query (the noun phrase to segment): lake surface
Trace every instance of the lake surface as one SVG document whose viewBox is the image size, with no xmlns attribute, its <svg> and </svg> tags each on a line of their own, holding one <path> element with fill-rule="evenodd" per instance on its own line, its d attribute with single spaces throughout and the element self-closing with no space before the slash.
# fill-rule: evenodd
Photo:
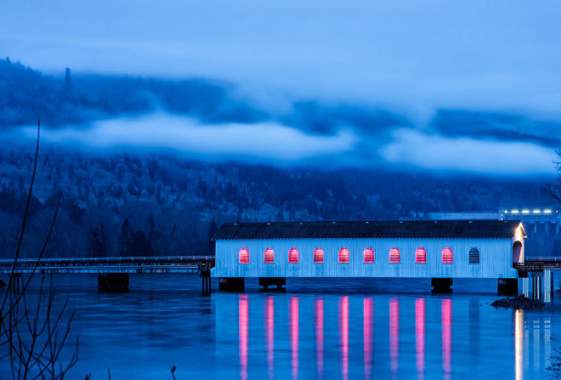
<svg viewBox="0 0 561 380">
<path fill-rule="evenodd" d="M 131 292 L 124 294 L 97 294 L 95 276 L 57 276 L 58 303 L 68 298 L 77 315 L 73 333 L 80 336 L 80 360 L 69 378 L 82 379 L 89 373 L 96 379 L 106 378 L 109 368 L 114 379 L 171 379 L 170 366 L 177 366 L 176 379 L 214 378 L 219 379 L 329 379 L 412 378 L 427 379 L 476 378 L 527 379 L 546 378 L 550 357 L 561 345 L 561 312 L 556 308 L 543 311 L 516 311 L 492 308 L 489 304 L 495 299 L 495 281 L 456 282 L 454 295 L 430 296 L 428 281 L 333 280 L 321 282 L 306 280 L 290 281 L 287 294 L 260 293 L 250 285 L 244 294 L 213 293 L 211 297 L 200 297 L 200 280 L 193 276 L 139 276 L 131 278 Z"/>
</svg>

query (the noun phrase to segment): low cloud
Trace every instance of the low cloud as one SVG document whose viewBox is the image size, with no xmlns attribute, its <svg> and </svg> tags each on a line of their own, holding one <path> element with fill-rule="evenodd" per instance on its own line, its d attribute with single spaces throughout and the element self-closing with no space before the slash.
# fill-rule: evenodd
<svg viewBox="0 0 561 380">
<path fill-rule="evenodd" d="M 352 132 L 343 130 L 331 135 L 308 134 L 300 130 L 274 122 L 267 122 L 247 124 L 238 123 L 204 124 L 194 119 L 159 113 L 144 117 L 101 121 L 88 128 L 77 128 L 47 129 L 43 131 L 43 140 L 51 143 L 78 144 L 86 147 L 104 149 L 128 149 L 158 151 L 167 150 L 186 154 L 204 159 L 220 159 L 224 158 L 282 163 L 299 163 L 325 156 L 342 154 L 352 149 L 356 138 Z M 27 132 L 31 137 L 34 133 L 32 128 L 28 128 Z"/>
<path fill-rule="evenodd" d="M 352 125 L 345 124 L 338 128 L 333 124 L 328 131 L 315 131 L 277 121 L 250 123 L 209 123 L 191 118 L 161 112 L 141 117 L 112 119 L 96 122 L 88 127 L 45 128 L 42 133 L 43 142 L 68 147 L 106 152 L 121 152 L 146 153 L 173 152 L 195 160 L 217 162 L 231 161 L 278 166 L 307 166 L 324 169 L 345 167 L 375 170 L 416 171 L 455 173 L 516 178 L 529 177 L 549 177 L 555 174 L 554 162 L 556 158 L 555 150 L 550 146 L 531 141 L 501 140 L 485 137 L 452 136 L 440 133 L 433 129 L 410 127 L 381 128 L 370 132 Z M 34 127 L 27 127 L 23 130 L 30 139 L 35 135 Z"/>
<path fill-rule="evenodd" d="M 393 134 L 393 141 L 380 149 L 380 155 L 390 164 L 424 169 L 432 171 L 467 172 L 489 175 L 520 176 L 534 176 L 553 175 L 554 171 L 555 152 L 551 149 L 535 144 L 523 142 L 504 142 L 493 140 L 480 140 L 469 138 L 451 138 L 438 135 L 422 133 L 411 129 L 400 129 Z"/>
</svg>

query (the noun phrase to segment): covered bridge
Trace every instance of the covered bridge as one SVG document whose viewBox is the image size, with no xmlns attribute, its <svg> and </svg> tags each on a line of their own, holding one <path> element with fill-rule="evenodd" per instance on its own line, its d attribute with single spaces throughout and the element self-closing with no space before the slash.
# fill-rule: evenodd
<svg viewBox="0 0 561 380">
<path fill-rule="evenodd" d="M 221 290 L 236 290 L 243 289 L 245 278 L 259 278 L 261 285 L 284 285 L 285 279 L 292 277 L 372 277 L 433 278 L 433 287 L 449 288 L 453 278 L 496 278 L 510 286 L 516 282 L 517 271 L 512 265 L 524 262 L 524 243 L 525 233 L 523 225 L 517 221 L 485 220 L 447 220 L 437 221 L 415 220 L 411 221 L 300 222 L 250 223 L 223 224 L 216 234 L 216 260 L 212 276 L 220 278 Z"/>
</svg>

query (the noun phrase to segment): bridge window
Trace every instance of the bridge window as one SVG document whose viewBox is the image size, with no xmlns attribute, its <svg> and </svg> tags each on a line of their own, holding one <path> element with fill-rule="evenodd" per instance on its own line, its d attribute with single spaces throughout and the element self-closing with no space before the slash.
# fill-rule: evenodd
<svg viewBox="0 0 561 380">
<path fill-rule="evenodd" d="M 339 263 L 345 264 L 349 263 L 350 259 L 350 253 L 348 249 L 346 248 L 342 248 L 339 250 L 338 259 Z"/>
<path fill-rule="evenodd" d="M 247 248 L 243 248 L 239 250 L 239 263 L 242 264 L 248 264 L 249 262 L 249 251 Z"/>
<path fill-rule="evenodd" d="M 288 256 L 288 262 L 291 263 L 298 263 L 299 261 L 299 251 L 295 248 L 293 247 L 289 249 Z"/>
<path fill-rule="evenodd" d="M 391 248 L 389 252 L 389 260 L 391 264 L 399 264 L 400 262 L 400 252 L 398 248 Z"/>
<path fill-rule="evenodd" d="M 324 262 L 324 250 L 321 248 L 315 248 L 314 251 L 314 263 L 319 264 L 323 264 Z"/>
<path fill-rule="evenodd" d="M 480 252 L 478 248 L 473 247 L 473 248 L 470 249 L 469 254 L 469 264 L 479 264 L 480 262 Z"/>
<path fill-rule="evenodd" d="M 453 262 L 453 252 L 451 248 L 447 247 L 446 247 L 442 249 L 442 263 L 445 264 L 452 264 Z"/>
<path fill-rule="evenodd" d="M 372 248 L 369 247 L 364 249 L 363 254 L 364 263 L 370 264 L 375 262 L 375 252 L 373 248 Z"/>
<path fill-rule="evenodd" d="M 274 262 L 274 250 L 271 248 L 266 248 L 264 251 L 264 263 L 269 264 L 275 263 Z"/>
<path fill-rule="evenodd" d="M 415 262 L 418 264 L 426 264 L 427 255 L 426 250 L 424 247 L 420 247 L 416 249 L 415 256 Z"/>
</svg>

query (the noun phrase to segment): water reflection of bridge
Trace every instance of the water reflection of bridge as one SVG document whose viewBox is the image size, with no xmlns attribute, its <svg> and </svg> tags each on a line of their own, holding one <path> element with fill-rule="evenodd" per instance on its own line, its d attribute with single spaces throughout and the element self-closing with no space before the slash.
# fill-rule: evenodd
<svg viewBox="0 0 561 380">
<path fill-rule="evenodd" d="M 370 379 L 374 373 L 384 378 L 416 377 L 419 379 L 435 377 L 435 375 L 447 379 L 462 373 L 454 372 L 454 363 L 456 363 L 456 372 L 459 364 L 469 373 L 478 366 L 484 367 L 498 359 L 482 356 L 481 353 L 488 350 L 489 338 L 481 334 L 488 326 L 480 321 L 479 311 L 482 305 L 469 302 L 470 328 L 454 331 L 454 298 L 442 298 L 438 300 L 420 297 L 404 302 L 399 296 L 378 300 L 377 297 L 351 297 L 344 295 L 329 303 L 322 297 L 266 296 L 265 298 L 244 294 L 237 296 L 240 377 L 243 380 L 254 377 L 251 374 L 254 368 L 265 366 L 268 379 L 278 378 L 340 378 L 344 380 L 359 378 Z M 530 316 L 530 320 L 523 311 L 515 311 L 512 318 L 512 334 L 505 331 L 504 336 L 512 336 L 512 373 L 516 379 L 523 379 L 525 372 L 530 367 L 545 371 L 551 354 L 551 322 L 549 318 Z M 465 350 L 478 358 L 476 362 L 466 365 Z M 289 368 L 279 368 L 279 357 L 285 355 Z M 473 338 L 472 332 L 477 334 L 476 339 L 470 340 L 469 346 L 462 345 L 462 340 L 467 336 Z M 334 357 L 333 347 L 337 347 L 337 365 L 330 364 Z M 255 348 L 260 347 L 259 339 L 264 339 L 264 353 Z M 385 332 L 384 336 L 380 336 L 380 321 Z M 460 321 L 466 316 L 459 313 L 456 318 Z M 454 359 L 454 349 L 458 350 L 458 358 Z M 471 323 L 477 327 L 475 331 L 471 331 Z M 511 348 L 505 347 L 503 352 L 508 352 Z M 480 350 L 479 345 L 485 345 L 485 349 Z M 472 307 L 479 312 L 472 314 Z M 315 365 L 308 359 L 315 358 Z M 471 341 L 479 342 L 472 347 Z M 436 340 L 435 333 L 441 338 Z"/>
<path fill-rule="evenodd" d="M 346 380 L 350 378 L 349 368 L 350 336 L 350 323 L 349 296 L 341 296 L 338 302 L 337 312 L 340 359 L 340 376 L 335 376 Z M 374 298 L 365 296 L 362 301 L 362 309 L 363 371 L 365 379 L 371 378 L 374 355 Z M 238 306 L 239 316 L 238 321 L 240 372 L 240 378 L 244 380 L 248 378 L 250 330 L 250 326 L 256 322 L 249 317 L 249 296 L 243 293 L 239 297 Z M 300 307 L 300 298 L 294 295 L 289 301 L 290 367 L 292 379 L 297 379 L 300 374 L 300 363 L 299 359 L 300 345 Z M 326 344 L 325 340 L 326 328 L 334 328 L 326 325 L 325 316 L 325 304 L 323 298 L 317 298 L 314 302 L 314 324 L 315 342 L 316 376 L 321 379 L 325 377 L 324 366 Z M 400 304 L 398 298 L 392 298 L 389 302 L 389 313 L 388 317 L 390 372 L 396 377 L 399 371 L 400 331 Z M 452 300 L 447 298 L 441 300 L 442 350 L 442 372 L 445 378 L 450 378 L 452 371 Z M 426 313 L 425 298 L 416 298 L 415 303 L 415 337 L 416 367 L 418 378 L 425 378 L 425 348 L 427 343 L 425 335 Z M 265 302 L 265 325 L 267 368 L 269 378 L 274 378 L 275 336 L 275 296 L 268 296 Z M 328 377 L 334 377 L 331 372 Z"/>
</svg>

